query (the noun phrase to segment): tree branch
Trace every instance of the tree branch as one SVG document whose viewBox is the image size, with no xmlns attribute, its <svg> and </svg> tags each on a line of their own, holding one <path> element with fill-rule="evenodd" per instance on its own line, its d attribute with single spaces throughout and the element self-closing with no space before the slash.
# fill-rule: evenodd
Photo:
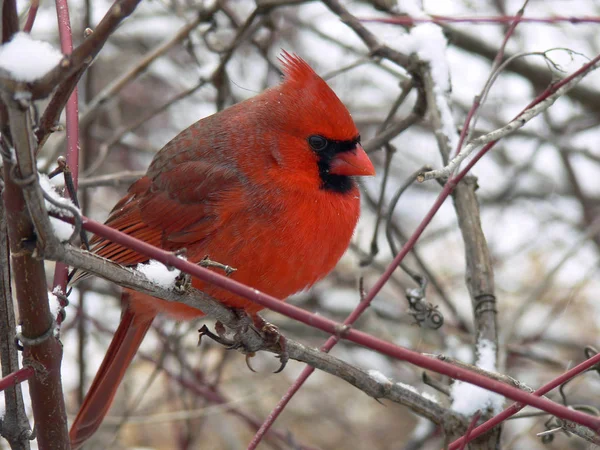
<svg viewBox="0 0 600 450">
<path fill-rule="evenodd" d="M 3 96 L 8 109 L 12 143 L 16 151 L 17 162 L 4 159 L 5 204 L 15 285 L 22 328 L 21 341 L 24 347 L 24 366 L 31 365 L 36 371 L 36 376 L 29 381 L 29 386 L 39 448 L 63 450 L 68 442 L 67 420 L 61 381 L 60 367 L 63 347 L 54 335 L 54 321 L 49 308 L 46 279 L 43 260 L 39 258 L 35 243 L 39 244 L 41 249 L 47 242 L 34 232 L 44 226 L 50 227 L 49 219 L 43 205 L 39 188 L 34 156 L 35 140 L 33 136 L 29 107 L 13 101 L 8 95 Z M 29 205 L 29 213 L 26 206 L 26 200 Z"/>
<path fill-rule="evenodd" d="M 505 126 L 474 139 L 461 149 L 460 153 L 449 162 L 444 168 L 423 173 L 421 179 L 422 181 L 440 178 L 448 178 L 459 167 L 460 163 L 473 153 L 480 146 L 494 142 L 513 133 L 553 105 L 556 100 L 578 85 L 580 81 L 592 71 L 595 70 L 600 59 L 600 55 L 584 66 L 582 70 L 567 79 L 562 80 L 566 82 L 548 96 L 532 106 L 527 107 L 510 122 Z"/>
<path fill-rule="evenodd" d="M 6 377 L 16 372 L 19 368 L 19 359 L 15 341 L 15 334 L 16 326 L 10 276 L 10 267 L 9 246 L 6 213 L 4 206 L 0 201 L 0 364 L 2 368 L 2 378 Z M 0 420 L 0 433 L 8 442 L 12 450 L 29 450 L 30 446 L 29 440 L 31 429 L 25 410 L 20 383 L 4 390 L 5 408 L 5 414 Z"/>
</svg>

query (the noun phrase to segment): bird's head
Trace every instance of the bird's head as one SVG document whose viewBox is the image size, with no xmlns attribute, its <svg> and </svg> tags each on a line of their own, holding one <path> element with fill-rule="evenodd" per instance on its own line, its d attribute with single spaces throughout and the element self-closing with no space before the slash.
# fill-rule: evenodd
<svg viewBox="0 0 600 450">
<path fill-rule="evenodd" d="M 280 59 L 284 75 L 282 84 L 269 91 L 268 101 L 264 105 L 281 135 L 285 136 L 274 149 L 274 158 L 300 179 L 304 177 L 306 183 L 318 184 L 318 188 L 341 193 L 347 192 L 354 187 L 353 176 L 375 176 L 375 169 L 361 145 L 359 132 L 348 110 L 329 86 L 306 62 L 297 56 L 284 51 Z"/>
</svg>

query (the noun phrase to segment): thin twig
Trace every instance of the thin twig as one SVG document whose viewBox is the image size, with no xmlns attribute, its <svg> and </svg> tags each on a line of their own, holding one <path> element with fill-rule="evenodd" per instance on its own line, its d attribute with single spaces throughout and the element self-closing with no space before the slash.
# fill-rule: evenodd
<svg viewBox="0 0 600 450">
<path fill-rule="evenodd" d="M 478 148 L 483 145 L 495 142 L 502 138 L 511 134 L 548 109 L 559 98 L 564 95 L 577 85 L 580 81 L 592 71 L 596 69 L 597 65 L 600 60 L 600 54 L 593 59 L 593 60 L 586 64 L 578 71 L 569 77 L 565 79 L 563 83 L 557 84 L 550 88 L 552 92 L 547 94 L 544 98 L 531 106 L 527 107 L 505 126 L 477 138 L 468 143 L 455 158 L 450 161 L 447 166 L 442 169 L 426 172 L 422 174 L 422 181 L 441 178 L 442 179 L 449 177 L 460 164 L 465 159 L 473 153 Z"/>
</svg>

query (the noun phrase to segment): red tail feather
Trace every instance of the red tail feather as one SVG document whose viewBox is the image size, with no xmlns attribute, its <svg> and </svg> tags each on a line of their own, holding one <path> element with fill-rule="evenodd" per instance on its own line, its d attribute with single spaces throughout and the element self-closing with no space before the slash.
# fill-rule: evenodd
<svg viewBox="0 0 600 450">
<path fill-rule="evenodd" d="M 106 355 L 97 373 L 81 408 L 71 427 L 70 434 L 71 446 L 73 450 L 79 449 L 88 438 L 92 436 L 99 427 L 108 411 L 127 368 L 133 359 L 155 316 L 137 314 L 127 306 L 123 312 L 119 326 L 112 340 Z"/>
</svg>

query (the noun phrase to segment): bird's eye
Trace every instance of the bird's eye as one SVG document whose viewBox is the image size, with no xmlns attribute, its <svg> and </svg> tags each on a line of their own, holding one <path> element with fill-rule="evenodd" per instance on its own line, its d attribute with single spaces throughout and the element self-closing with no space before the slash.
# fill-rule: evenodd
<svg viewBox="0 0 600 450">
<path fill-rule="evenodd" d="M 309 144 L 314 151 L 321 151 L 325 149 L 327 147 L 328 143 L 327 139 L 319 135 L 313 135 L 308 138 L 308 140 Z"/>
</svg>

